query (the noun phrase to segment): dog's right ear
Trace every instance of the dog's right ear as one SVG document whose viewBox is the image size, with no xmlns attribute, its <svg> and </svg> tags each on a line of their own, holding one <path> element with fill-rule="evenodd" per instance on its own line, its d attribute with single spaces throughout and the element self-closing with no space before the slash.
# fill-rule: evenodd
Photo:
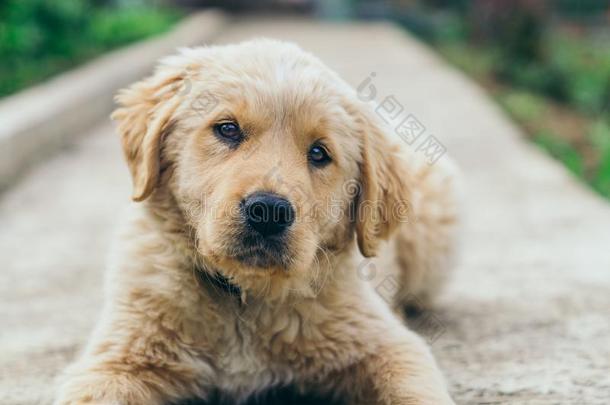
<svg viewBox="0 0 610 405">
<path fill-rule="evenodd" d="M 358 197 L 356 226 L 357 240 L 360 251 L 364 257 L 371 257 L 376 255 L 377 248 L 381 240 L 387 240 L 391 234 L 405 218 L 409 214 L 411 197 L 410 176 L 406 166 L 399 155 L 398 145 L 392 144 L 374 118 L 366 109 L 358 116 L 361 125 L 362 147 L 362 160 L 360 164 L 360 192 Z"/>
<path fill-rule="evenodd" d="M 158 71 L 155 74 L 120 91 L 114 100 L 120 105 L 110 117 L 117 122 L 124 154 L 132 177 L 133 187 L 132 200 L 137 201 L 144 201 L 156 187 L 160 175 L 161 145 L 162 141 L 172 121 L 172 116 L 179 103 L 177 95 L 182 87 L 183 75 L 179 72 L 174 73 Z"/>
</svg>

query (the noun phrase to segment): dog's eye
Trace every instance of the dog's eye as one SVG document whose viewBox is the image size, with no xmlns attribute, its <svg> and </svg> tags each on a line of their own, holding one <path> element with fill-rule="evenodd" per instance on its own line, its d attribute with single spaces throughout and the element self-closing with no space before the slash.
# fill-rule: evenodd
<svg viewBox="0 0 610 405">
<path fill-rule="evenodd" d="M 332 161 L 325 147 L 318 143 L 314 143 L 310 148 L 308 154 L 308 159 L 314 166 L 321 167 L 326 165 Z"/>
<path fill-rule="evenodd" d="M 236 143 L 241 141 L 243 137 L 243 133 L 237 123 L 231 122 L 224 122 L 215 125 L 214 128 L 215 133 L 221 138 L 228 141 Z"/>
</svg>

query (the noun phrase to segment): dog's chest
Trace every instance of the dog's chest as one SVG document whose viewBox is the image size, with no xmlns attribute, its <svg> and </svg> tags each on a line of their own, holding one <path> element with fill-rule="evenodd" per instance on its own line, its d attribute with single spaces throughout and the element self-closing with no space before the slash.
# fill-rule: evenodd
<svg viewBox="0 0 610 405">
<path fill-rule="evenodd" d="M 342 367 L 352 361 L 355 343 L 348 339 L 334 340 L 332 336 L 345 336 L 339 333 L 342 323 L 332 319 L 312 318 L 311 314 L 330 313 L 319 308 L 317 312 L 311 307 L 305 312 L 303 308 L 294 308 L 290 310 L 279 310 L 272 308 L 252 306 L 224 317 L 223 332 L 217 343 L 220 348 L 215 362 L 220 373 L 221 388 L 232 391 L 247 395 L 266 387 L 304 381 L 313 377 L 319 378 L 321 374 L 329 372 L 338 367 Z"/>
<path fill-rule="evenodd" d="M 267 309 L 251 307 L 245 309 L 241 309 L 231 314 L 226 314 L 224 318 L 223 332 L 217 343 L 218 350 L 216 358 L 216 367 L 220 374 L 220 388 L 239 396 L 248 396 L 257 391 L 274 385 L 291 383 L 294 377 L 294 364 L 283 355 L 288 348 L 289 342 L 294 340 L 300 326 L 294 314 L 272 317 Z"/>
</svg>

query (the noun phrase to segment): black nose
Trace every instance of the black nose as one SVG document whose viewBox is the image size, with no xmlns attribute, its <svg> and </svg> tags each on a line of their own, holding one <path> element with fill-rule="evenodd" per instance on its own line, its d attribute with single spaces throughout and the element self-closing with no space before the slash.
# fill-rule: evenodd
<svg viewBox="0 0 610 405">
<path fill-rule="evenodd" d="M 259 192 L 249 195 L 243 202 L 243 213 L 249 226 L 265 237 L 278 234 L 282 232 L 292 224 L 294 220 L 294 211 L 289 201 L 273 193 Z"/>
</svg>

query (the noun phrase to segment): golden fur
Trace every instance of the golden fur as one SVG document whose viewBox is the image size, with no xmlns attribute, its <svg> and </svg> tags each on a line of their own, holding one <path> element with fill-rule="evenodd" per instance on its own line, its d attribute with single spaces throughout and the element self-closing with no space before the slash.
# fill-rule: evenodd
<svg viewBox="0 0 610 405">
<path fill-rule="evenodd" d="M 81 358 L 64 373 L 56 401 L 57 405 L 95 404 L 156 405 L 193 397 L 205 398 L 216 389 L 239 401 L 271 387 L 293 384 L 300 389 L 345 398 L 352 404 L 453 404 L 426 343 L 400 321 L 400 306 L 414 294 L 427 300 L 441 283 L 451 262 L 456 216 L 453 169 L 446 157 L 431 166 L 385 131 L 367 105 L 358 100 L 354 91 L 316 58 L 291 44 L 272 40 L 256 40 L 235 45 L 182 50 L 179 55 L 164 59 L 153 75 L 119 93 L 115 114 L 126 158 L 133 180 L 135 203 L 116 247 L 108 274 L 107 295 L 103 315 Z M 284 195 L 296 209 L 296 217 L 286 242 L 287 255 L 273 264 L 262 266 L 237 260 L 233 253 L 239 235 L 239 201 L 259 189 Z M 213 124 L 228 119 L 239 122 L 247 137 L 237 148 L 228 147 L 213 134 Z M 306 151 L 315 140 L 323 140 L 333 159 L 325 168 L 310 168 Z M 376 292 L 375 283 L 394 276 L 401 284 L 389 297 Z M 218 272 L 242 291 L 237 296 L 217 287 L 211 278 Z M 358 268 L 364 258 L 376 256 L 373 273 L 364 275 Z"/>
</svg>

